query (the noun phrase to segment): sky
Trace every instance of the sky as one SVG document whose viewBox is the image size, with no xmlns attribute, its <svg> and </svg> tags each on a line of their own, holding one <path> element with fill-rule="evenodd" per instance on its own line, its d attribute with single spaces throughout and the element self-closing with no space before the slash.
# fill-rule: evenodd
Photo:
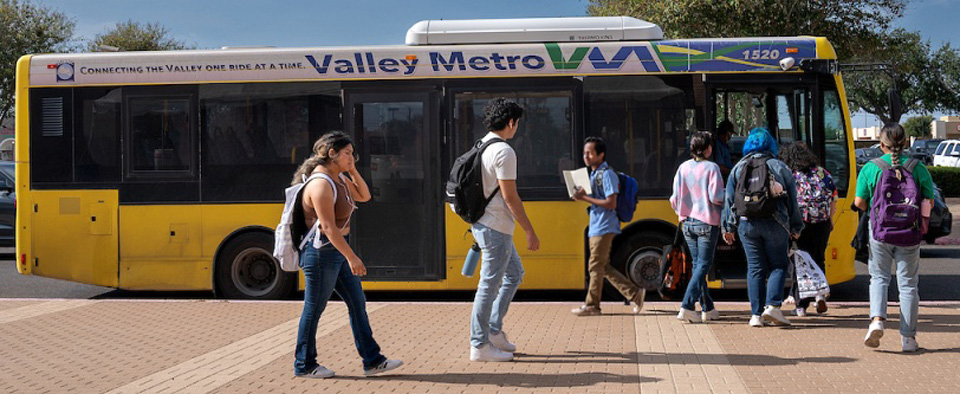
<svg viewBox="0 0 960 394">
<path fill-rule="evenodd" d="M 223 46 L 266 46 L 289 47 L 364 45 L 402 45 L 408 28 L 418 21 L 432 19 L 469 19 L 585 16 L 589 0 L 494 0 L 472 1 L 436 0 L 343 0 L 339 1 L 321 0 L 106 0 L 32 0 L 65 13 L 76 21 L 76 35 L 88 40 L 123 21 L 158 22 L 167 28 L 171 36 L 203 49 L 219 48 Z M 960 49 L 960 35 L 957 31 L 957 17 L 960 13 L 960 0 L 912 0 L 903 18 L 895 22 L 898 26 L 911 30 L 918 30 L 935 47 L 948 43 Z M 854 128 L 880 124 L 873 115 L 855 114 L 851 120 Z"/>
</svg>

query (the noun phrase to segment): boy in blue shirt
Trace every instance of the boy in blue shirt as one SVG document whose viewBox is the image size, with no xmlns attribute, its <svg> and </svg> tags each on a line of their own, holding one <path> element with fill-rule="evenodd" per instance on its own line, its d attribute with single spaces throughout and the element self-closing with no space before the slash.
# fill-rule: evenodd
<svg viewBox="0 0 960 394">
<path fill-rule="evenodd" d="M 619 292 L 634 303 L 633 313 L 639 313 L 642 308 L 646 292 L 634 284 L 615 268 L 609 266 L 611 246 L 615 236 L 621 233 L 619 220 L 616 213 L 616 200 L 619 189 L 618 175 L 609 167 L 605 160 L 606 145 L 600 137 L 589 137 L 585 139 L 583 156 L 584 162 L 591 170 L 590 176 L 593 192 L 589 195 L 579 187 L 572 198 L 579 201 L 585 201 L 591 204 L 589 208 L 589 227 L 588 231 L 590 254 L 588 269 L 590 278 L 585 304 L 570 311 L 581 317 L 601 314 L 600 305 L 603 283 L 606 278 Z"/>
</svg>

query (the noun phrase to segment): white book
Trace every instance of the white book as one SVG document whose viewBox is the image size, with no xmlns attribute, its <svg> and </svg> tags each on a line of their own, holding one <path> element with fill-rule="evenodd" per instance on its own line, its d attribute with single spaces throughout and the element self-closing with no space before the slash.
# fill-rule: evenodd
<svg viewBox="0 0 960 394">
<path fill-rule="evenodd" d="M 564 170 L 563 175 L 569 196 L 572 198 L 577 187 L 583 188 L 587 195 L 592 194 L 591 182 L 587 168 L 583 167 L 575 170 Z"/>
</svg>

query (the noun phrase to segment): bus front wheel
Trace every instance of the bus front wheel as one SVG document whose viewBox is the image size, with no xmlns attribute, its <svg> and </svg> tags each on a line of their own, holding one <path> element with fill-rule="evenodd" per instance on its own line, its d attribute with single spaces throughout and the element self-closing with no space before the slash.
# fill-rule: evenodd
<svg viewBox="0 0 960 394">
<path fill-rule="evenodd" d="M 284 272 L 272 255 L 274 240 L 271 235 L 261 232 L 249 232 L 238 236 L 225 245 L 216 262 L 216 281 L 218 294 L 221 298 L 234 299 L 282 299 L 292 293 L 297 282 L 297 274 Z"/>
<path fill-rule="evenodd" d="M 629 279 L 636 285 L 649 291 L 656 291 L 660 284 L 660 263 L 663 247 L 671 243 L 671 237 L 660 232 L 652 231 L 643 231 L 627 235 L 622 241 L 618 243 L 611 257 L 611 262 Z"/>
</svg>

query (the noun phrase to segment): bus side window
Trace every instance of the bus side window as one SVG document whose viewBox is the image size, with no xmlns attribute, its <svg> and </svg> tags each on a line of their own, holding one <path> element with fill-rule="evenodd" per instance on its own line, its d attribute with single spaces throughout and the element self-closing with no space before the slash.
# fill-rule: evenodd
<svg viewBox="0 0 960 394">
<path fill-rule="evenodd" d="M 72 169 L 73 161 L 73 94 L 72 89 L 64 88 L 31 89 L 30 131 L 31 181 L 39 188 L 44 188 L 43 184 L 63 184 L 73 182 L 73 173 Z"/>
<path fill-rule="evenodd" d="M 694 96 L 697 89 L 691 76 L 593 76 L 584 78 L 585 135 L 598 136 L 606 141 L 607 151 L 605 159 L 615 170 L 629 174 L 639 182 L 639 195 L 645 199 L 670 196 L 675 172 L 681 163 L 689 158 L 688 135 L 698 127 L 696 115 L 703 112 L 702 104 L 698 104 Z M 578 160 L 578 166 L 582 165 L 582 161 Z"/>
<path fill-rule="evenodd" d="M 581 141 L 572 141 L 575 134 L 574 99 L 572 92 L 562 86 L 549 89 L 523 91 L 518 89 L 497 92 L 487 88 L 480 92 L 463 92 L 455 94 L 454 123 L 454 133 L 458 152 L 465 152 L 473 141 L 481 139 L 488 132 L 483 125 L 483 107 L 492 98 L 502 96 L 517 102 L 525 111 L 516 136 L 510 142 L 517 154 L 518 186 L 520 195 L 526 200 L 568 200 L 564 189 L 561 171 L 584 165 L 578 154 L 574 155 L 574 146 L 579 147 Z"/>
<path fill-rule="evenodd" d="M 77 106 L 76 119 L 75 157 L 74 170 L 76 183 L 98 183 L 106 185 L 114 185 L 120 181 L 120 170 L 119 155 L 120 149 L 121 113 L 120 104 L 121 88 L 80 88 L 75 91 Z"/>
<path fill-rule="evenodd" d="M 299 165 L 312 154 L 312 145 L 321 134 L 342 128 L 340 118 L 341 111 L 340 84 L 336 82 L 211 84 L 199 87 L 201 122 L 200 140 L 202 145 L 200 161 L 203 175 L 201 186 L 203 201 L 220 202 L 260 202 L 277 201 L 283 196 L 275 192 L 285 188 Z"/>
<path fill-rule="evenodd" d="M 194 120 L 189 97 L 134 97 L 127 101 L 127 109 L 129 125 L 128 135 L 129 171 L 128 176 L 133 176 L 152 173 L 182 173 L 191 174 L 195 169 L 193 157 L 195 150 L 191 124 Z"/>
</svg>

